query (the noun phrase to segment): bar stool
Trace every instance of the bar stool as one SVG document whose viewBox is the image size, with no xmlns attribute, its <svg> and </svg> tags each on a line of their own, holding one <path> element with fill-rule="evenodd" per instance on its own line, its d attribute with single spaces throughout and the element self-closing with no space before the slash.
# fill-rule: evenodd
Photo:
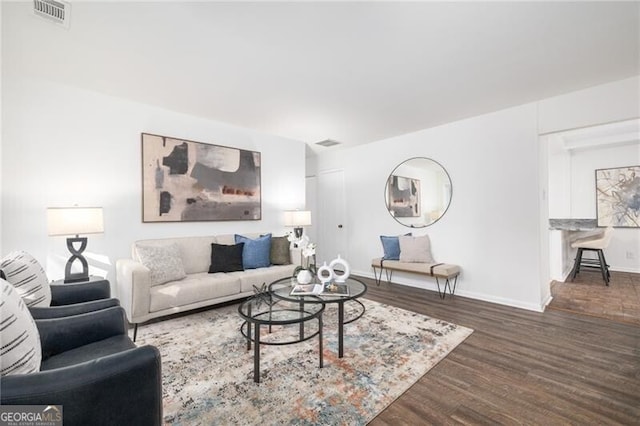
<svg viewBox="0 0 640 426">
<path fill-rule="evenodd" d="M 612 236 L 613 231 L 613 227 L 607 227 L 603 233 L 594 237 L 585 238 L 574 241 L 571 245 L 572 248 L 577 248 L 577 252 L 571 276 L 571 281 L 573 281 L 581 268 L 589 268 L 600 269 L 601 273 L 606 285 L 608 286 L 610 279 L 609 266 L 606 262 L 603 250 L 608 246 Z M 598 258 L 583 258 L 583 251 L 592 251 L 597 253 Z"/>
</svg>

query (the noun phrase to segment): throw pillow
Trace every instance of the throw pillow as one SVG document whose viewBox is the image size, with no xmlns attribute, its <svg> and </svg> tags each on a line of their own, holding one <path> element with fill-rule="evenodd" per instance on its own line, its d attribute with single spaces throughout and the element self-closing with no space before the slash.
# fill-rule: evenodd
<svg viewBox="0 0 640 426">
<path fill-rule="evenodd" d="M 0 322 L 2 326 L 2 346 L 0 350 L 0 376 L 15 374 L 25 374 L 39 371 L 41 362 L 42 354 L 39 332 L 24 300 L 13 286 L 5 280 L 0 279 L 1 294 L 0 309 Z"/>
<path fill-rule="evenodd" d="M 251 239 L 241 235 L 235 234 L 235 243 L 244 243 L 244 247 L 242 256 L 244 269 L 253 269 L 270 266 L 271 234 L 263 235 L 255 239 Z"/>
<path fill-rule="evenodd" d="M 141 263 L 150 270 L 150 280 L 152 286 L 182 279 L 186 277 L 179 246 L 174 243 L 163 246 L 149 246 L 137 245 L 136 250 Z"/>
<path fill-rule="evenodd" d="M 5 256 L 0 262 L 0 268 L 2 269 L 7 281 L 14 286 L 19 295 L 23 298 L 28 307 L 46 307 L 50 306 L 51 298 L 51 292 L 48 279 L 44 270 L 37 260 L 28 253 L 23 251 L 14 251 Z"/>
<path fill-rule="evenodd" d="M 380 238 L 383 248 L 384 253 L 383 258 L 385 260 L 399 260 L 401 252 L 399 242 L 399 236 L 382 236 L 381 234 Z M 410 236 L 412 234 L 410 233 L 404 235 Z"/>
<path fill-rule="evenodd" d="M 225 272 L 243 271 L 243 253 L 244 243 L 240 243 L 233 245 L 225 245 L 213 243 L 211 245 L 211 263 L 209 269 L 209 273 Z"/>
<path fill-rule="evenodd" d="M 420 263 L 435 263 L 435 262 L 431 253 L 430 242 L 428 235 L 422 236 L 399 236 L 400 254 L 399 260 L 403 262 Z"/>
<path fill-rule="evenodd" d="M 284 237 L 272 237 L 271 241 L 270 258 L 270 263 L 274 265 L 286 265 L 291 264 L 290 253 L 290 243 L 287 237 L 283 236 Z"/>
</svg>

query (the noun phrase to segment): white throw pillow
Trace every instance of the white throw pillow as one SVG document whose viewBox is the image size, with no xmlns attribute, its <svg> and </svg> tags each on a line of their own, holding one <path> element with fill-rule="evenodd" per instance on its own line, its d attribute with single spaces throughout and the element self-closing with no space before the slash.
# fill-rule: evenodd
<svg viewBox="0 0 640 426">
<path fill-rule="evenodd" d="M 23 251 L 14 251 L 5 256 L 0 262 L 0 269 L 2 269 L 7 281 L 14 286 L 18 293 L 25 301 L 28 307 L 46 307 L 50 306 L 51 300 L 51 294 L 50 285 L 48 279 L 44 270 L 37 260 L 28 253 Z"/>
<path fill-rule="evenodd" d="M 137 245 L 136 248 L 138 256 L 142 264 L 150 269 L 150 277 L 151 285 L 157 285 L 172 281 L 183 279 L 186 275 L 178 244 L 173 243 L 165 246 L 147 246 Z"/>
<path fill-rule="evenodd" d="M 402 262 L 419 263 L 435 263 L 435 262 L 431 253 L 430 242 L 428 235 L 422 236 L 399 236 L 400 254 L 399 260 Z"/>
<path fill-rule="evenodd" d="M 1 340 L 0 355 L 0 376 L 15 374 L 25 374 L 39 371 L 42 357 L 41 343 L 38 330 L 25 302 L 14 287 L 7 281 L 0 279 L 1 294 L 0 307 Z"/>
</svg>

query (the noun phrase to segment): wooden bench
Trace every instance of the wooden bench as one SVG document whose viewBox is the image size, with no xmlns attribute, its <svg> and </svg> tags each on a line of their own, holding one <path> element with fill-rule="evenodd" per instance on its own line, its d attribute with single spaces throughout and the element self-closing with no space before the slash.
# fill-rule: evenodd
<svg viewBox="0 0 640 426">
<path fill-rule="evenodd" d="M 403 262 L 396 260 L 388 260 L 381 258 L 376 258 L 370 263 L 374 270 L 376 285 L 380 285 L 383 271 L 386 272 L 387 281 L 390 285 L 393 271 L 413 273 L 435 277 L 440 298 L 445 298 L 448 288 L 450 296 L 454 295 L 461 268 L 457 265 L 441 263 L 415 263 Z M 439 280 L 440 278 L 445 279 L 443 291 L 441 291 Z M 380 271 L 378 275 L 377 271 L 378 267 Z M 453 279 L 453 285 L 450 284 Z"/>
</svg>

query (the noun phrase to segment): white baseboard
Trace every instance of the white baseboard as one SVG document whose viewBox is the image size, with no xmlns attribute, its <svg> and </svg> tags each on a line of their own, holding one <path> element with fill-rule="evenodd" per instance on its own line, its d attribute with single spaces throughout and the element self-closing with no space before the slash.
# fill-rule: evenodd
<svg viewBox="0 0 640 426">
<path fill-rule="evenodd" d="M 545 307 L 551 300 L 545 301 L 545 303 L 539 304 L 525 303 L 521 301 L 470 291 L 462 290 L 458 288 L 455 294 L 461 296 L 484 301 L 537 312 L 543 312 Z M 437 285 L 433 279 L 433 283 L 429 281 L 421 281 L 417 283 L 401 279 L 395 277 L 394 284 L 402 285 L 429 290 L 436 292 L 438 292 Z M 352 271 L 352 274 L 362 276 L 373 279 L 375 279 L 374 274 L 370 272 L 358 271 Z M 386 277 L 383 273 L 383 280 L 386 284 Z M 441 291 L 443 290 L 442 281 L 441 282 Z"/>
</svg>

